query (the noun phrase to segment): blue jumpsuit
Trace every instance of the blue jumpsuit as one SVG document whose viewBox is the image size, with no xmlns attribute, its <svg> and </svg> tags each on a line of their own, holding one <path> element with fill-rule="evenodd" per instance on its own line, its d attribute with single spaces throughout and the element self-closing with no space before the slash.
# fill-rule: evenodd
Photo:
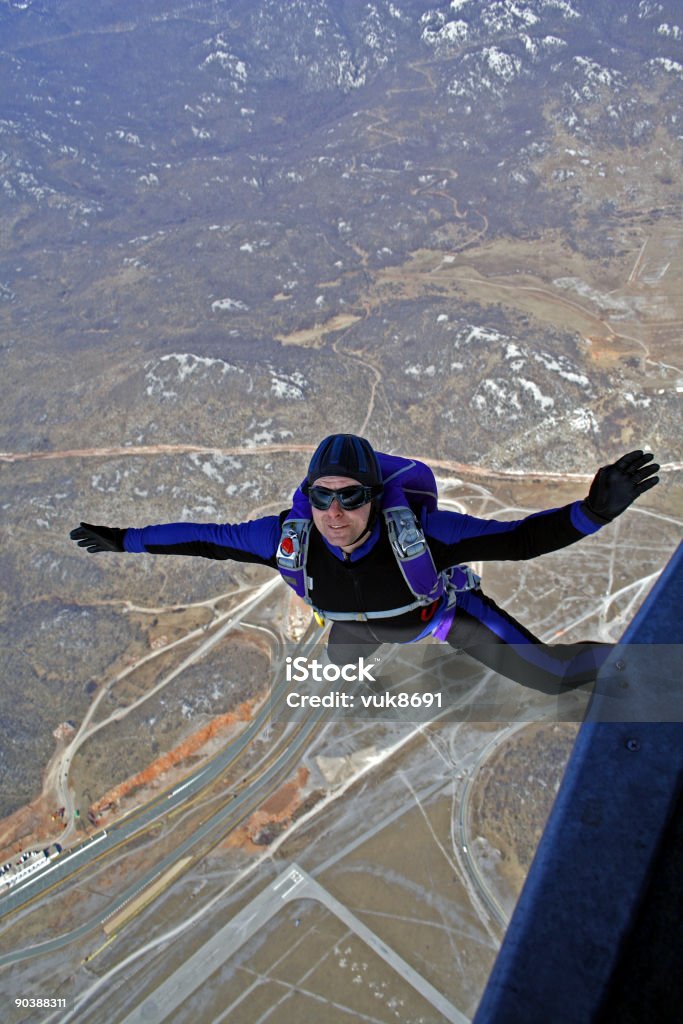
<svg viewBox="0 0 683 1024">
<path fill-rule="evenodd" d="M 443 599 L 428 608 L 418 608 L 394 616 L 373 618 L 372 612 L 400 609 L 414 600 L 392 551 L 383 520 L 377 517 L 366 541 L 349 555 L 330 545 L 314 527 L 311 531 L 306 571 L 311 581 L 309 591 L 314 606 L 334 620 L 334 612 L 369 614 L 367 621 L 333 621 L 327 648 L 331 660 L 343 662 L 368 656 L 384 642 L 408 643 L 436 632 L 448 613 Z M 546 645 L 478 589 L 460 593 L 452 621 L 444 640 L 506 676 L 534 689 L 553 694 L 593 679 L 609 647 L 590 644 Z M 581 500 L 560 508 L 547 510 L 513 522 L 485 519 L 443 510 L 422 513 L 422 525 L 437 570 L 472 561 L 524 560 L 563 548 L 600 529 L 604 522 L 594 517 Z M 277 569 L 276 554 L 287 512 L 239 524 L 172 523 L 125 530 L 124 549 L 129 552 L 188 555 L 261 564 Z"/>
</svg>

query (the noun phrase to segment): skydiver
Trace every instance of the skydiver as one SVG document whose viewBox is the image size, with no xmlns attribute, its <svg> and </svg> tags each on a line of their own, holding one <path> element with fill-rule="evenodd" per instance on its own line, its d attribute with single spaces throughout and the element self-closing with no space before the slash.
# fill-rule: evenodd
<svg viewBox="0 0 683 1024">
<path fill-rule="evenodd" d="M 635 499 L 660 482 L 652 454 L 634 450 L 597 472 L 585 498 L 511 522 L 480 518 L 424 505 L 414 514 L 406 497 L 414 471 L 399 468 L 409 461 L 377 453 L 366 439 L 352 434 L 334 434 L 322 441 L 311 459 L 305 481 L 296 492 L 291 509 L 240 524 L 175 523 L 125 529 L 81 523 L 69 536 L 90 553 L 117 552 L 189 555 L 262 564 L 280 571 L 284 579 L 313 607 L 319 622 L 332 621 L 327 650 L 331 662 L 349 662 L 351 652 L 367 657 L 383 643 L 410 643 L 431 635 L 519 683 L 549 694 L 594 680 L 600 663 L 599 646 L 588 643 L 547 645 L 487 596 L 465 563 L 474 561 L 523 560 L 561 549 L 596 532 L 625 511 Z"/>
</svg>

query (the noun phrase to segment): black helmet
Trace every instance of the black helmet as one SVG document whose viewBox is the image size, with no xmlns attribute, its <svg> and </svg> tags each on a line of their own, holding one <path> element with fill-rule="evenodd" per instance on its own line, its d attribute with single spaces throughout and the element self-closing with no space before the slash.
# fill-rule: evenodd
<svg viewBox="0 0 683 1024">
<path fill-rule="evenodd" d="M 378 488 L 377 495 L 382 491 L 382 474 L 378 458 L 370 443 L 364 438 L 351 434 L 333 434 L 324 439 L 317 448 L 310 462 L 307 475 L 307 482 L 309 486 L 323 476 L 348 476 L 367 486 Z"/>
</svg>

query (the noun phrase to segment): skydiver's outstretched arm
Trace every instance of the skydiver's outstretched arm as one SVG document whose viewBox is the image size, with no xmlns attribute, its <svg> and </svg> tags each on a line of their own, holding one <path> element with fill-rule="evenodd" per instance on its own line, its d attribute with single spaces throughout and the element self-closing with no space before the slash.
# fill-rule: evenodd
<svg viewBox="0 0 683 1024">
<path fill-rule="evenodd" d="M 457 562 L 530 559 L 566 547 L 599 530 L 627 509 L 634 500 L 657 484 L 659 466 L 651 462 L 653 455 L 634 450 L 613 464 L 600 469 L 592 481 L 587 497 L 563 507 L 535 513 L 517 521 L 486 519 L 442 511 L 429 514 L 426 519 L 427 534 L 438 569 Z"/>
<path fill-rule="evenodd" d="M 137 528 L 120 529 L 83 522 L 69 534 L 71 539 L 90 553 L 118 552 L 186 555 L 264 564 L 276 567 L 275 556 L 281 533 L 283 513 L 279 516 L 268 516 L 244 523 L 232 524 L 171 523 Z"/>
</svg>

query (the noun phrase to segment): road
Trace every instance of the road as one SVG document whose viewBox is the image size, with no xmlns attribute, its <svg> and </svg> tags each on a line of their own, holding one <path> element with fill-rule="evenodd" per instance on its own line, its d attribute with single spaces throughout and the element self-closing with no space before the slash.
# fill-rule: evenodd
<svg viewBox="0 0 683 1024">
<path fill-rule="evenodd" d="M 468 826 L 469 822 L 469 803 L 473 786 L 479 769 L 488 758 L 502 743 L 507 741 L 514 733 L 529 724 L 526 722 L 518 722 L 507 726 L 493 736 L 486 746 L 472 753 L 471 757 L 462 761 L 458 767 L 465 778 L 456 821 L 456 850 L 466 870 L 477 897 L 483 901 L 488 910 L 503 929 L 507 927 L 509 918 L 481 873 L 472 852 Z"/>
<path fill-rule="evenodd" d="M 156 445 L 136 445 L 25 452 L 0 452 L 0 462 L 13 463 L 33 461 L 59 460 L 73 458 L 110 458 L 175 454 L 196 454 L 230 456 L 258 456 L 282 453 L 289 454 L 295 452 L 312 454 L 315 449 L 314 445 L 276 444 L 264 444 L 257 447 L 232 446 L 224 447 L 184 444 L 160 444 Z M 480 478 L 514 481 L 530 477 L 534 480 L 563 481 L 591 481 L 593 473 L 576 473 L 539 470 L 527 471 L 499 470 L 476 464 L 467 464 L 452 460 L 436 460 L 429 456 L 429 465 L 435 469 Z M 683 463 L 661 463 L 661 473 L 677 472 L 683 469 Z M 408 458 L 420 458 L 408 454 Z"/>
<path fill-rule="evenodd" d="M 7 915 L 90 866 L 147 829 L 157 820 L 181 809 L 215 781 L 235 761 L 270 722 L 288 688 L 284 672 L 275 670 L 279 681 L 273 687 L 271 695 L 245 730 L 206 765 L 169 793 L 162 794 L 149 804 L 130 815 L 54 864 L 50 870 L 34 876 L 0 899 L 0 915 Z M 192 835 L 124 891 L 103 911 L 75 930 L 42 944 L 0 956 L 0 967 L 52 951 L 84 935 L 116 913 L 178 860 L 189 855 L 215 832 L 222 835 L 263 800 L 263 789 L 268 791 L 299 762 L 304 749 L 323 718 L 323 711 L 313 712 L 296 725 L 293 734 L 285 733 L 276 749 L 276 758 L 271 750 L 266 768 L 260 774 L 252 771 L 252 779 L 195 830 Z M 319 641 L 319 634 L 313 633 L 302 639 L 301 654 L 308 656 Z"/>
<path fill-rule="evenodd" d="M 136 701 L 102 719 L 92 726 L 91 722 L 100 705 L 107 697 L 111 688 L 126 675 L 136 670 L 143 663 L 168 652 L 174 644 L 170 644 L 147 655 L 124 670 L 102 689 L 90 706 L 75 735 L 51 770 L 55 779 L 56 793 L 55 804 L 65 807 L 65 820 L 71 823 L 69 830 L 60 838 L 63 843 L 69 840 L 73 825 L 73 803 L 68 783 L 69 769 L 80 747 L 98 731 L 108 726 L 114 721 L 120 721 L 151 697 L 169 684 L 184 670 L 199 660 L 230 631 L 241 624 L 244 617 L 250 612 L 280 584 L 277 577 L 260 587 L 237 606 L 217 617 L 210 625 L 211 632 L 207 636 L 203 626 L 185 635 L 177 643 L 184 643 L 193 638 L 204 637 L 201 643 L 185 658 Z"/>
</svg>

